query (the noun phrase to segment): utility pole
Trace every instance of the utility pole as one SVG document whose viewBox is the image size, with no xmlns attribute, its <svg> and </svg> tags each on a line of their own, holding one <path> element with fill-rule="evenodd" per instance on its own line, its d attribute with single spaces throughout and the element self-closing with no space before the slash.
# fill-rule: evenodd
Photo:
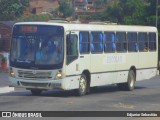
<svg viewBox="0 0 160 120">
<path fill-rule="evenodd" d="M 156 27 L 158 27 L 158 0 L 156 0 Z"/>
<path fill-rule="evenodd" d="M 72 0 L 72 7 L 73 11 L 72 16 L 73 22 L 75 19 L 75 0 Z"/>
</svg>

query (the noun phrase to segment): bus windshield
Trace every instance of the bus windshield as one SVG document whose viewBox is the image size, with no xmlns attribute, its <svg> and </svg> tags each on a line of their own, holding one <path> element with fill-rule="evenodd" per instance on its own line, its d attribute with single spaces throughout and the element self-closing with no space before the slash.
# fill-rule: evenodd
<svg viewBox="0 0 160 120">
<path fill-rule="evenodd" d="M 52 69 L 59 66 L 59 67 L 62 65 L 64 53 L 63 51 L 64 35 L 64 31 L 63 27 L 56 26 L 38 25 L 18 25 L 13 28 L 12 40 L 11 45 L 11 55 L 10 62 L 12 65 L 17 66 L 24 68 L 28 67 L 45 68 L 49 69 L 50 68 Z"/>
</svg>

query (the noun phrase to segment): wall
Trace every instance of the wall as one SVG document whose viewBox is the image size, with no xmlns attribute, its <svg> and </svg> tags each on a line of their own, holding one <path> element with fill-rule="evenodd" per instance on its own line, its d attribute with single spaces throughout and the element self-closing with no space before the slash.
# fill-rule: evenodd
<svg viewBox="0 0 160 120">
<path fill-rule="evenodd" d="M 10 47 L 10 43 L 11 33 L 11 28 L 3 24 L 0 24 L 0 48 L 1 46 L 0 50 L 2 50 L 0 52 L 5 51 L 9 51 Z M 4 39 L 4 43 L 3 41 Z"/>
</svg>

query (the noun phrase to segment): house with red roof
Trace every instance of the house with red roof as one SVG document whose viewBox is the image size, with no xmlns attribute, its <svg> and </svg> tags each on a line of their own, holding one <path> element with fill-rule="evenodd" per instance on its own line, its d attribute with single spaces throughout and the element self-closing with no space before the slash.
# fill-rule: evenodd
<svg viewBox="0 0 160 120">
<path fill-rule="evenodd" d="M 35 14 L 48 13 L 52 12 L 53 11 L 57 8 L 59 7 L 59 0 L 30 0 L 29 4 L 30 6 L 31 12 Z"/>
</svg>

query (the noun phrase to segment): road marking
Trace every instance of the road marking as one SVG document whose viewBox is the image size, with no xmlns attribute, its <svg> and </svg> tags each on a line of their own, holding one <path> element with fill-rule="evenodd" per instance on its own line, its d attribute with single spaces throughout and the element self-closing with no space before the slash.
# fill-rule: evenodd
<svg viewBox="0 0 160 120">
<path fill-rule="evenodd" d="M 14 91 L 14 87 L 11 87 L 8 86 L 4 87 L 0 87 L 0 95 L 2 93 L 6 93 Z"/>
<path fill-rule="evenodd" d="M 128 108 L 132 109 L 136 106 L 130 104 L 118 103 L 119 104 L 114 104 L 113 107 L 118 108 Z"/>
</svg>

